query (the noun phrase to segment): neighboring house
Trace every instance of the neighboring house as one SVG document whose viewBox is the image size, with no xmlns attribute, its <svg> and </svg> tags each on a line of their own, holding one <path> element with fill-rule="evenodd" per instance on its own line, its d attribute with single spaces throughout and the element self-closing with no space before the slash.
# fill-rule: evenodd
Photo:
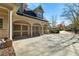
<svg viewBox="0 0 79 59">
<path fill-rule="evenodd" d="M 65 27 L 66 26 L 62 24 L 58 24 L 57 27 L 58 29 L 63 30 Z"/>
<path fill-rule="evenodd" d="M 44 34 L 47 34 L 48 32 L 48 21 L 46 20 L 44 20 L 43 15 L 44 11 L 42 7 L 40 6 L 39 6 L 35 9 L 34 10 L 30 10 L 23 4 L 19 4 L 13 3 L 15 4 L 7 3 L 2 4 L 4 3 L 1 4 L 0 2 L 0 38 L 4 38 L 7 37 L 11 39 L 16 38 L 23 38 L 37 36 Z M 26 9 L 24 8 L 26 7 Z"/>
</svg>

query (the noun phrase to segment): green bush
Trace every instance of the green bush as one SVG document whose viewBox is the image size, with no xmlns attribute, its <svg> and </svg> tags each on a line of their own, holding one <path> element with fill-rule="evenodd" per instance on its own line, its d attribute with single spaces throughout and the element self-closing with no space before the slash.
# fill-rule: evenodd
<svg viewBox="0 0 79 59">
<path fill-rule="evenodd" d="M 49 30 L 50 32 L 51 33 L 59 33 L 59 29 L 53 29 Z"/>
</svg>

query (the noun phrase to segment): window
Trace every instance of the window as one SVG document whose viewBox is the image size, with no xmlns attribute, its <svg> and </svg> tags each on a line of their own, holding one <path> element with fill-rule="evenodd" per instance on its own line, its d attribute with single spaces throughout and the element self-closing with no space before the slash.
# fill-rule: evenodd
<svg viewBox="0 0 79 59">
<path fill-rule="evenodd" d="M 3 20 L 4 19 L 0 18 L 0 28 L 3 28 Z"/>
<path fill-rule="evenodd" d="M 39 12 L 37 14 L 38 17 L 42 18 L 42 14 L 43 13 Z"/>
</svg>

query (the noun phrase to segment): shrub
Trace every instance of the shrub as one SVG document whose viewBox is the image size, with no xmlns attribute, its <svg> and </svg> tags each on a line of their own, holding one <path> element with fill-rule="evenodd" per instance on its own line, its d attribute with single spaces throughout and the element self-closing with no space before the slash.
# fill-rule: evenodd
<svg viewBox="0 0 79 59">
<path fill-rule="evenodd" d="M 59 29 L 52 29 L 48 31 L 51 33 L 59 33 Z"/>
</svg>

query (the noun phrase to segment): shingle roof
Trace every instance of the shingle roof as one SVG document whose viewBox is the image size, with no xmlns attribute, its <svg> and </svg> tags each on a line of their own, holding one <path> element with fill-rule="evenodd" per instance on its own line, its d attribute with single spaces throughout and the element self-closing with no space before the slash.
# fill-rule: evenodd
<svg viewBox="0 0 79 59">
<path fill-rule="evenodd" d="M 35 11 L 29 10 L 24 10 L 22 13 L 21 8 L 19 8 L 16 13 L 19 15 L 23 16 L 27 16 L 32 18 L 37 19 L 41 21 L 44 21 L 49 22 L 46 20 L 42 19 L 37 16 L 38 15 L 33 12 Z"/>
<path fill-rule="evenodd" d="M 37 15 L 31 10 L 26 10 L 28 11 L 24 10 L 24 13 L 31 16 L 37 17 Z"/>
</svg>

